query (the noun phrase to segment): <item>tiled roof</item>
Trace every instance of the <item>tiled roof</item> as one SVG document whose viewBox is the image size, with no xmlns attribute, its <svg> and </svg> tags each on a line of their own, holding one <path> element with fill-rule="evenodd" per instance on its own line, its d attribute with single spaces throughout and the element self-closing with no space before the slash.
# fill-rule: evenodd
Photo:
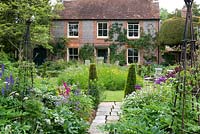
<svg viewBox="0 0 200 134">
<path fill-rule="evenodd" d="M 159 19 L 159 4 L 152 1 L 155 1 L 153 0 L 75 0 L 71 1 L 65 1 L 64 4 L 64 10 L 60 12 L 60 19 L 70 19 L 68 20 L 75 19 L 83 20 L 88 19 L 97 19 L 99 20 L 104 19 L 102 20 L 109 19 L 122 19 L 120 20 L 127 19 Z"/>
</svg>

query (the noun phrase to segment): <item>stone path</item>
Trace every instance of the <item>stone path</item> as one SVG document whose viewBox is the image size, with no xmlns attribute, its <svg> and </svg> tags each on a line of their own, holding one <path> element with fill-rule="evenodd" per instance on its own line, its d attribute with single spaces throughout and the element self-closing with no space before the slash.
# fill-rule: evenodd
<svg viewBox="0 0 200 134">
<path fill-rule="evenodd" d="M 118 121 L 119 119 L 120 112 L 121 102 L 103 102 L 99 104 L 96 114 L 96 116 L 92 123 L 91 124 L 89 131 L 89 134 L 108 134 L 105 132 L 103 132 L 99 130 L 99 126 L 104 125 L 107 123 L 110 123 Z"/>
</svg>

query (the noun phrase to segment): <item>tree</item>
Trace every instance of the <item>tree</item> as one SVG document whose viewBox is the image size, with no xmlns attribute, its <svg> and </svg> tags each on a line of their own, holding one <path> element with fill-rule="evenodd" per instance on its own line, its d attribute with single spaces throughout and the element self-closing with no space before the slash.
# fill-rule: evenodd
<svg viewBox="0 0 200 134">
<path fill-rule="evenodd" d="M 195 2 L 193 3 L 192 12 L 194 16 L 200 16 L 200 4 L 198 4 Z"/>
<path fill-rule="evenodd" d="M 166 10 L 168 9 L 161 8 L 160 11 L 160 19 L 163 21 L 167 19 L 168 19 L 169 14 L 171 14 Z"/>
<path fill-rule="evenodd" d="M 159 32 L 159 40 L 160 44 L 165 46 L 166 45 L 173 47 L 173 46 L 177 46 L 181 44 L 183 39 L 183 34 L 184 30 L 185 20 L 184 18 L 172 18 L 170 19 L 166 19 L 168 20 L 164 21 Z"/>
<path fill-rule="evenodd" d="M 52 9 L 54 9 L 50 2 L 50 0 L 15 0 L 16 1 L 10 0 L 1 0 L 0 5 L 0 45 L 5 45 L 4 49 L 7 53 L 12 52 L 16 50 L 20 53 L 19 50 L 21 50 L 21 45 L 24 44 L 23 39 L 25 33 L 26 25 L 26 21 L 32 17 L 30 16 L 34 16 L 35 18 L 34 22 L 31 25 L 31 32 L 30 30 L 31 38 L 31 44 L 34 48 L 37 45 L 41 45 L 45 47 L 46 48 L 51 48 L 48 44 L 49 39 L 50 37 L 49 33 L 50 25 L 50 19 L 54 16 L 55 16 Z"/>
</svg>

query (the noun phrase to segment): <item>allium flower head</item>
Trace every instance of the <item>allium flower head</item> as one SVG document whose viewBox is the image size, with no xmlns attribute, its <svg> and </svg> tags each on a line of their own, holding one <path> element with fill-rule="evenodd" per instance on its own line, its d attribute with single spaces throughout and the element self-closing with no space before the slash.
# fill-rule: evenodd
<svg viewBox="0 0 200 134">
<path fill-rule="evenodd" d="M 139 85 L 135 85 L 135 89 L 137 90 L 141 90 L 141 86 Z"/>
</svg>

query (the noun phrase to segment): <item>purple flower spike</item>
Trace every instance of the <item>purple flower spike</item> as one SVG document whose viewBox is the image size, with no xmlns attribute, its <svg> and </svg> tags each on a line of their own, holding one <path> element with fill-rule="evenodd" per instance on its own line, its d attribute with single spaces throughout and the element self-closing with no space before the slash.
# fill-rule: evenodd
<svg viewBox="0 0 200 134">
<path fill-rule="evenodd" d="M 3 96 L 5 95 L 5 91 L 3 87 L 2 88 L 1 92 Z"/>
<path fill-rule="evenodd" d="M 7 77 L 6 76 L 5 81 L 6 83 L 10 83 L 10 79 Z"/>
<path fill-rule="evenodd" d="M 2 72 L 0 72 L 0 79 L 1 79 L 3 75 L 2 76 Z"/>
<path fill-rule="evenodd" d="M 14 80 L 12 74 L 10 76 L 10 84 L 13 85 L 14 84 Z"/>
<path fill-rule="evenodd" d="M 3 63 L 1 66 L 2 74 L 3 74 L 5 69 L 5 65 Z"/>
<path fill-rule="evenodd" d="M 6 90 L 9 90 L 9 83 L 6 83 Z"/>
</svg>

